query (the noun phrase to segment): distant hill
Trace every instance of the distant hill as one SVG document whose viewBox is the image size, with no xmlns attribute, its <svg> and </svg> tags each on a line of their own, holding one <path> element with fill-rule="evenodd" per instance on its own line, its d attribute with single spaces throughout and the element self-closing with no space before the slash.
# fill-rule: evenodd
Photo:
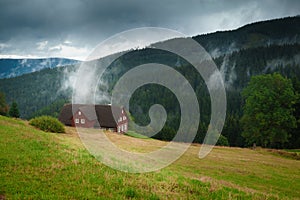
<svg viewBox="0 0 300 200">
<path fill-rule="evenodd" d="M 43 58 L 39 59 L 0 59 L 0 79 L 3 78 L 10 78 L 22 75 L 23 74 L 31 73 L 37 71 L 39 71 L 46 68 L 53 68 L 55 67 L 69 65 L 78 63 L 80 61 L 70 59 L 62 58 Z"/>
</svg>

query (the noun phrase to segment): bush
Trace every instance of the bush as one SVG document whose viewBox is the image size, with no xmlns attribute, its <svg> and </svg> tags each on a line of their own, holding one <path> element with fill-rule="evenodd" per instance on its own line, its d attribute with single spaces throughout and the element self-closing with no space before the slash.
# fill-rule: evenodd
<svg viewBox="0 0 300 200">
<path fill-rule="evenodd" d="M 229 146 L 229 144 L 228 140 L 225 136 L 221 135 L 220 136 L 216 144 L 218 146 Z"/>
<path fill-rule="evenodd" d="M 53 117 L 47 116 L 41 116 L 30 120 L 29 124 L 38 128 L 44 131 L 48 132 L 61 133 L 65 133 L 65 129 L 63 124 L 57 119 Z"/>
<path fill-rule="evenodd" d="M 165 141 L 169 141 L 173 140 L 174 136 L 175 138 L 176 132 L 173 128 L 168 126 L 164 126 L 162 129 L 162 130 L 152 137 L 152 138 Z"/>
</svg>

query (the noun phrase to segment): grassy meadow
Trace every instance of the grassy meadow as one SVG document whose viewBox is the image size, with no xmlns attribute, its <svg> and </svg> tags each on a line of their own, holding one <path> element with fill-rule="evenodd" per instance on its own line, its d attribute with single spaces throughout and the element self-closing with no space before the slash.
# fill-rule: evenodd
<svg viewBox="0 0 300 200">
<path fill-rule="evenodd" d="M 109 199 L 300 199 L 300 168 L 299 151 L 282 151 L 263 149 L 254 150 L 241 148 L 215 147 L 211 153 L 203 159 L 198 159 L 199 145 L 192 145 L 182 157 L 168 167 L 155 172 L 139 174 L 133 174 L 117 171 L 106 166 L 98 161 L 86 150 L 78 137 L 75 128 L 66 127 L 67 134 L 56 134 L 43 132 L 32 127 L 25 121 L 7 118 L 0 116 L 0 199 Z M 119 147 L 129 151 L 144 152 L 151 151 L 165 145 L 165 142 L 147 138 L 140 138 L 134 133 L 129 133 L 130 136 L 107 132 L 108 137 Z"/>
</svg>

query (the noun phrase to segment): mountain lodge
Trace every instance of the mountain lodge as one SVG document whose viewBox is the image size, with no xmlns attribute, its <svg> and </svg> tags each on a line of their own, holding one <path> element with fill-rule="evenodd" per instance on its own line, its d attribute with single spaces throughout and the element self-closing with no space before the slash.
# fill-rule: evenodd
<svg viewBox="0 0 300 200">
<path fill-rule="evenodd" d="M 119 133 L 123 133 L 127 132 L 128 128 L 128 117 L 124 109 L 120 107 L 108 105 L 101 105 L 79 104 L 66 104 L 62 109 L 59 117 L 59 121 L 68 126 L 90 128 L 100 128 L 114 131 Z M 114 118 L 113 113 L 117 114 L 117 122 Z"/>
</svg>

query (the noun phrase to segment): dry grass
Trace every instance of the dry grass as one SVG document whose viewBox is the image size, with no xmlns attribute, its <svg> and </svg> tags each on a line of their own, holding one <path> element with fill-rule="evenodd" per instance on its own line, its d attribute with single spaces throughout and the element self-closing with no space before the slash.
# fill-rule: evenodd
<svg viewBox="0 0 300 200">
<path fill-rule="evenodd" d="M 291 192 L 298 193 L 293 197 L 297 197 L 300 193 L 289 189 L 289 186 L 300 181 L 300 173 L 294 173 L 296 169 L 300 169 L 300 162 L 296 160 L 276 155 L 274 156 L 274 150 L 264 149 L 259 149 L 254 150 L 245 148 L 219 147 L 214 147 L 213 151 L 204 159 L 199 159 L 198 154 L 201 144 L 193 144 L 181 158 L 167 168 L 176 174 L 179 174 L 190 179 L 198 180 L 205 183 L 209 183 L 212 191 L 216 191 L 223 187 L 233 188 L 246 193 L 255 194 L 261 194 L 268 197 L 278 199 L 281 192 L 287 195 Z M 135 152 L 150 152 L 159 149 L 169 143 L 151 139 L 140 139 L 126 136 L 126 135 L 109 132 L 105 132 L 106 136 L 118 147 L 125 150 Z M 172 191 L 172 184 L 167 186 L 162 183 L 159 188 L 165 188 L 162 190 Z M 91 130 L 95 132 L 100 130 Z"/>
</svg>

